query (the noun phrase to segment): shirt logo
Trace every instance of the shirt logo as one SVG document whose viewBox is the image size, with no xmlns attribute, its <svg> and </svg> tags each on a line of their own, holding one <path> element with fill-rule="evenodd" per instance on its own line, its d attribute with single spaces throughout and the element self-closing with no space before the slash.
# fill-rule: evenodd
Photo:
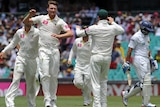
<svg viewBox="0 0 160 107">
<path fill-rule="evenodd" d="M 87 31 L 89 31 L 89 28 L 84 29 Z"/>
<path fill-rule="evenodd" d="M 69 26 L 67 25 L 63 26 L 66 28 L 64 29 L 69 29 Z"/>
<path fill-rule="evenodd" d="M 80 43 L 78 43 L 78 47 L 82 47 L 82 44 Z"/>
<path fill-rule="evenodd" d="M 21 33 L 20 38 L 24 38 L 24 36 L 26 35 L 22 34 Z"/>
<path fill-rule="evenodd" d="M 46 25 L 48 24 L 48 20 L 43 20 L 43 22 L 42 23 Z"/>
</svg>

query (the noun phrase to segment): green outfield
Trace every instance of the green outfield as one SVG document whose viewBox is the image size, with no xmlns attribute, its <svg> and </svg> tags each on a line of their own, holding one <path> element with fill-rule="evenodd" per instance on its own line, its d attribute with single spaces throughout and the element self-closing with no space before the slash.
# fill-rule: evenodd
<svg viewBox="0 0 160 107">
<path fill-rule="evenodd" d="M 85 107 L 82 104 L 83 100 L 84 99 L 80 96 L 59 96 L 57 102 L 57 106 L 60 107 Z M 124 105 L 123 105 L 121 100 L 122 100 L 120 96 L 118 97 L 108 96 L 108 107 L 124 107 Z M 136 96 L 131 98 L 130 99 L 127 107 L 141 107 L 141 98 L 140 96 Z M 16 97 L 15 102 L 16 103 L 16 107 L 27 107 L 27 104 L 26 97 L 20 96 L 18 97 Z M 156 104 L 158 106 L 156 107 L 160 107 L 160 96 L 155 96 L 157 97 L 151 97 L 151 102 Z M 37 107 L 44 107 L 43 101 L 43 97 L 42 96 L 38 97 L 37 98 L 36 103 L 37 101 Z M 0 107 L 5 107 L 4 98 L 5 97 L 0 97 Z M 89 107 L 93 107 L 91 106 L 86 106 Z"/>
</svg>

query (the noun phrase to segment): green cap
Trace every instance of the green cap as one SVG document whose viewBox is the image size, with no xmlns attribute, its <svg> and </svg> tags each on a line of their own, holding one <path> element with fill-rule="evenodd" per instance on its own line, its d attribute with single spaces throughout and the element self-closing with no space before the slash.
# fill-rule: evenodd
<svg viewBox="0 0 160 107">
<path fill-rule="evenodd" d="M 104 9 L 100 9 L 97 14 L 100 18 L 101 19 L 106 19 L 108 16 L 108 11 Z"/>
</svg>

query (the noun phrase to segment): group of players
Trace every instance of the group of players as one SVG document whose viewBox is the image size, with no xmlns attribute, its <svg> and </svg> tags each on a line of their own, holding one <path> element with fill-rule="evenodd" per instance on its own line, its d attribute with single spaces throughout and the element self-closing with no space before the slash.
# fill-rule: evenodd
<svg viewBox="0 0 160 107">
<path fill-rule="evenodd" d="M 31 9 L 28 14 L 23 21 L 24 27 L 18 30 L 14 35 L 13 39 L 10 44 L 5 47 L 0 54 L 0 58 L 3 58 L 8 51 L 14 48 L 18 45 L 20 46 L 17 56 L 15 64 L 13 78 L 12 82 L 7 91 L 5 98 L 6 107 L 15 107 L 14 99 L 15 99 L 18 89 L 21 77 L 25 72 L 27 88 L 27 93 L 28 107 L 36 107 L 36 102 L 35 102 L 37 91 L 35 76 L 37 71 L 37 57 L 38 57 L 40 80 L 42 85 L 42 89 L 44 94 L 44 101 L 45 107 L 57 107 L 56 104 L 57 97 L 56 95 L 58 82 L 57 81 L 59 70 L 60 62 L 59 43 L 59 39 L 71 37 L 73 36 L 73 32 L 70 29 L 66 22 L 57 16 L 57 2 L 53 0 L 49 0 L 48 3 L 48 9 L 47 7 L 48 14 L 36 16 L 36 9 Z M 76 55 L 76 65 L 74 69 L 75 74 L 73 83 L 76 87 L 81 89 L 83 94 L 84 100 L 83 106 L 87 106 L 90 105 L 92 101 L 91 93 L 93 93 L 93 107 L 107 107 L 107 75 L 110 67 L 112 50 L 114 40 L 115 36 L 124 33 L 124 29 L 119 25 L 115 23 L 113 18 L 108 16 L 108 12 L 104 9 L 100 9 L 97 14 L 98 20 L 97 24 L 88 27 L 83 29 L 79 28 L 76 29 L 76 35 L 79 36 L 74 42 L 71 50 L 69 55 L 68 64 L 71 64 L 72 58 Z M 155 105 L 150 103 L 151 78 L 150 75 L 151 72 L 150 67 L 150 59 L 152 59 L 149 49 L 149 38 L 148 33 L 153 31 L 153 27 L 151 23 L 147 21 L 143 21 L 138 32 L 133 35 L 130 41 L 129 46 L 126 62 L 124 62 L 123 69 L 126 70 L 130 67 L 129 63 L 131 55 L 132 50 L 135 50 L 134 64 L 140 81 L 128 90 L 122 92 L 123 99 L 123 103 L 127 106 L 128 98 L 136 94 L 142 90 L 143 94 L 143 98 L 142 107 L 155 107 Z M 151 60 L 154 67 L 156 63 Z M 62 31 L 66 33 L 61 34 Z M 36 25 L 37 27 L 32 26 Z"/>
</svg>

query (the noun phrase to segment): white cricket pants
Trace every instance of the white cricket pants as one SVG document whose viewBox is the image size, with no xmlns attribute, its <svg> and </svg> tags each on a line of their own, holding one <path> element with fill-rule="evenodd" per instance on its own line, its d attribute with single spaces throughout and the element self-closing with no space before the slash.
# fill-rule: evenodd
<svg viewBox="0 0 160 107">
<path fill-rule="evenodd" d="M 91 91 L 92 87 L 91 89 L 90 73 L 89 65 L 84 66 L 86 67 L 76 67 L 74 70 L 75 74 L 74 75 L 74 81 L 73 82 L 76 87 L 82 90 L 82 94 L 84 99 L 84 104 L 90 103 L 92 101 L 91 96 Z"/>
<path fill-rule="evenodd" d="M 133 62 L 134 67 L 135 65 L 136 72 L 139 79 L 143 84 L 142 95 L 143 93 L 143 104 L 147 105 L 149 103 L 151 94 L 151 73 L 150 75 L 151 71 L 149 58 L 140 56 L 135 56 Z"/>
<path fill-rule="evenodd" d="M 58 79 L 58 75 L 60 64 L 60 54 L 59 49 L 54 49 L 50 50 L 42 47 L 41 49 L 40 47 L 39 56 L 40 72 L 41 76 L 40 74 L 41 79 L 42 87 L 44 95 L 44 99 L 45 105 L 47 104 L 51 104 L 51 102 L 56 100 L 57 98 L 56 94 L 57 92 L 57 88 L 58 82 L 57 77 Z"/>
<path fill-rule="evenodd" d="M 35 98 L 36 100 L 36 90 L 35 83 L 36 85 L 35 77 L 37 66 L 36 59 L 30 59 L 18 56 L 17 56 L 14 69 L 13 78 L 12 82 L 9 87 L 5 96 L 5 99 L 6 107 L 14 107 L 15 103 L 14 105 L 14 100 L 16 96 L 19 86 L 21 77 L 22 77 L 24 73 L 25 74 L 26 84 L 27 88 L 26 86 L 26 92 L 27 92 L 26 94 L 28 102 L 28 107 L 35 107 L 36 105 Z"/>
<path fill-rule="evenodd" d="M 93 103 L 93 107 L 107 107 L 107 100 L 106 102 L 107 98 L 106 99 L 107 95 L 107 79 L 108 71 L 110 66 L 111 58 L 110 56 L 106 56 L 95 54 L 96 55 L 92 55 L 91 58 L 90 62 L 91 72 L 90 70 L 91 78 L 91 82 L 93 90 L 93 95 L 94 99 Z"/>
</svg>

